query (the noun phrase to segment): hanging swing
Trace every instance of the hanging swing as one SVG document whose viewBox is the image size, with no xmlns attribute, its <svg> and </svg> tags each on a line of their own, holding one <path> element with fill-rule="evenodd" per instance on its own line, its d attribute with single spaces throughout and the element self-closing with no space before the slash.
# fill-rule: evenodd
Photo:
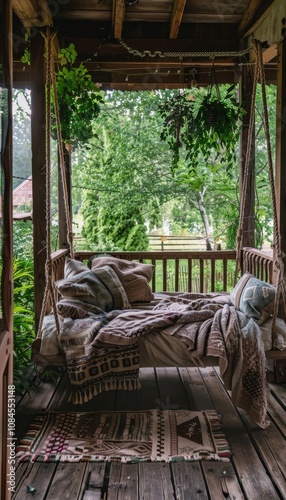
<svg viewBox="0 0 286 500">
<path fill-rule="evenodd" d="M 271 192 L 274 231 L 273 232 L 274 267 L 276 278 L 276 293 L 274 303 L 272 330 L 272 341 L 274 340 L 275 326 L 280 305 L 285 319 L 286 317 L 286 281 L 284 273 L 284 263 L 283 261 L 284 255 L 281 249 L 281 237 L 279 231 L 277 211 L 274 174 L 269 127 L 268 111 L 266 97 L 266 83 L 263 63 L 261 42 L 254 40 L 253 44 L 256 55 L 254 72 L 252 96 L 250 110 L 250 114 L 246 153 L 240 205 L 240 209 L 239 226 L 237 234 L 237 255 L 235 277 L 235 282 L 237 282 L 239 267 L 241 275 L 247 270 L 243 269 L 242 254 L 242 246 L 243 242 L 242 238 L 245 215 L 247 192 L 250 174 L 250 167 L 252 140 L 255 118 L 255 100 L 258 81 L 260 80 L 262 92 L 262 99 L 264 118 L 263 122 L 267 149 L 267 154 L 269 170 L 269 177 Z"/>
<path fill-rule="evenodd" d="M 47 60 L 46 79 L 46 182 L 47 189 L 46 202 L 46 262 L 45 271 L 46 283 L 42 308 L 37 337 L 33 344 L 32 353 L 32 359 L 38 364 L 48 366 L 65 366 L 65 354 L 61 353 L 49 356 L 41 353 L 42 332 L 44 319 L 49 305 L 54 315 L 56 334 L 59 335 L 60 325 L 57 308 L 50 240 L 51 228 L 50 201 L 50 143 L 51 121 L 51 88 L 53 89 L 58 137 L 60 165 L 63 187 L 66 219 L 68 231 L 68 240 L 70 247 L 70 257 L 74 260 L 73 240 L 65 170 L 64 154 L 60 126 L 59 111 L 57 101 L 55 71 L 51 47 L 52 43 L 52 35 L 49 28 L 45 36 Z M 273 206 L 276 285 L 277 290 L 272 323 L 272 341 L 274 337 L 275 323 L 277 318 L 279 305 L 282 301 L 284 312 L 286 318 L 286 306 L 285 302 L 286 290 L 283 261 L 284 256 L 281 251 L 281 240 L 278 229 L 273 170 L 268 123 L 268 114 L 265 93 L 265 79 L 263 68 L 261 46 L 259 42 L 254 42 L 257 55 L 256 59 L 248 139 L 247 144 L 245 171 L 243 182 L 239 228 L 237 236 L 237 245 L 236 278 L 241 263 L 242 245 L 242 235 L 245 210 L 246 191 L 249 175 L 251 140 L 254 123 L 254 114 L 255 98 L 257 83 L 260 77 L 262 88 L 263 105 L 265 118 L 264 123 L 267 146 L 269 166 L 269 172 Z M 273 351 L 273 358 L 278 353 L 280 358 L 286 356 L 286 349 L 285 352 Z M 241 274 L 246 270 L 241 267 Z M 165 366 L 175 366 L 171 364 Z M 153 364 L 149 366 L 157 366 Z"/>
</svg>

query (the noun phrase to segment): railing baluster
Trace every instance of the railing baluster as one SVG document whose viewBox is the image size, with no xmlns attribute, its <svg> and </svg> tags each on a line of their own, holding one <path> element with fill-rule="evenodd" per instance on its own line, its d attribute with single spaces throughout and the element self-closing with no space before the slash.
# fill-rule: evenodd
<svg viewBox="0 0 286 500">
<path fill-rule="evenodd" d="M 211 257 L 211 292 L 214 292 L 215 290 L 215 261 L 214 257 Z"/>
<path fill-rule="evenodd" d="M 179 257 L 176 256 L 175 259 L 175 291 L 179 291 Z"/>
<path fill-rule="evenodd" d="M 202 257 L 199 259 L 200 269 L 200 290 L 199 288 L 200 293 L 204 293 L 204 259 Z"/>
<path fill-rule="evenodd" d="M 163 291 L 167 291 L 168 287 L 167 286 L 167 259 L 168 258 L 164 257 L 162 259 L 163 280 Z"/>
<path fill-rule="evenodd" d="M 193 289 L 192 284 L 192 264 L 193 260 L 192 258 L 188 258 L 188 286 L 187 290 L 188 292 L 192 292 Z"/>
</svg>

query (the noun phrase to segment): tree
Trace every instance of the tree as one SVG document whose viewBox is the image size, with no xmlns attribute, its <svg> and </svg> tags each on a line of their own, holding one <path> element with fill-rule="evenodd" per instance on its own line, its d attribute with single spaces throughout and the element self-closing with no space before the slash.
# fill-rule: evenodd
<svg viewBox="0 0 286 500">
<path fill-rule="evenodd" d="M 30 116 L 30 91 L 23 89 L 13 91 L 13 168 L 13 188 L 15 188 L 31 175 L 31 139 Z"/>
<path fill-rule="evenodd" d="M 84 221 L 83 232 L 89 243 L 116 245 L 119 249 L 142 250 L 147 248 L 147 242 L 145 221 L 152 225 L 160 216 L 160 206 L 166 201 L 172 198 L 178 189 L 169 169 L 170 155 L 168 148 L 159 138 L 160 121 L 157 111 L 159 100 L 155 93 L 130 92 L 131 93 L 113 92 L 106 95 L 106 104 L 103 108 L 99 118 L 94 125 L 94 138 L 89 144 L 89 151 L 80 159 L 75 176 L 77 185 L 88 187 L 85 191 L 82 208 Z"/>
</svg>

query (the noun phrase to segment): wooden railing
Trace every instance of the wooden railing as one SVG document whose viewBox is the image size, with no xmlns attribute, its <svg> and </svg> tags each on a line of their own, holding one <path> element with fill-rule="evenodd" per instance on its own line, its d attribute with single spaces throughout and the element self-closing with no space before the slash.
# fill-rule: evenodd
<svg viewBox="0 0 286 500">
<path fill-rule="evenodd" d="M 170 291 L 181 291 L 201 293 L 228 290 L 233 287 L 236 252 L 231 250 L 226 251 L 216 251 L 186 252 L 182 251 L 138 252 L 109 252 L 108 254 L 121 259 L 136 261 L 143 263 L 151 263 L 154 267 L 154 272 L 151 284 L 153 292 Z M 81 252 L 76 253 L 75 257 L 83 262 L 87 263 L 90 258 L 97 255 L 103 255 L 99 252 Z"/>
<path fill-rule="evenodd" d="M 153 252 L 109 252 L 108 255 L 122 259 L 154 264 L 154 273 L 151 285 L 154 292 L 167 291 L 185 291 L 190 292 L 205 293 L 217 291 L 230 291 L 234 285 L 234 280 L 236 257 L 236 252 L 233 250 L 224 250 L 220 251 L 207 251 L 195 252 L 175 251 L 171 252 L 167 251 Z M 256 249 L 246 247 L 243 250 L 243 270 L 253 274 L 258 278 L 270 282 L 272 281 L 273 267 L 273 257 Z M 65 259 L 68 254 L 68 250 L 58 250 L 52 254 L 55 280 L 61 279 L 64 275 L 64 265 Z M 75 254 L 76 259 L 88 264 L 89 259 L 98 255 L 102 255 L 102 252 L 92 252 L 80 251 Z"/>
<path fill-rule="evenodd" d="M 146 263 L 154 264 L 154 272 L 151 284 L 153 292 L 170 291 L 203 293 L 225 291 L 231 291 L 234 285 L 236 254 L 236 250 L 224 250 L 220 251 L 203 251 L 187 252 L 183 251 L 137 252 L 108 252 L 108 254 L 118 258 Z M 267 281 L 271 283 L 273 274 L 273 256 L 252 248 L 244 248 L 242 257 L 243 261 L 243 270 L 250 272 L 260 279 Z M 57 250 L 52 256 L 55 281 L 64 277 L 64 264 L 68 249 Z M 88 264 L 89 259 L 97 255 L 102 255 L 102 252 L 90 252 L 80 251 L 75 254 L 76 259 Z M 38 289 L 37 279 L 35 275 L 35 290 Z M 36 317 L 40 318 L 40 311 L 35 311 Z"/>
<path fill-rule="evenodd" d="M 268 253 L 263 252 L 246 246 L 243 250 L 243 272 L 249 272 L 254 275 L 260 280 L 270 282 L 268 283 L 273 283 L 273 255 Z"/>
</svg>

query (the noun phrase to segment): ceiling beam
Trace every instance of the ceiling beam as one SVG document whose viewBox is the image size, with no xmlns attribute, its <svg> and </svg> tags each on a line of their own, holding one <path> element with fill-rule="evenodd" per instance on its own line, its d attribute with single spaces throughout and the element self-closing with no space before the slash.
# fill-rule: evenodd
<svg viewBox="0 0 286 500">
<path fill-rule="evenodd" d="M 173 39 L 177 38 L 178 33 L 182 18 L 186 2 L 186 0 L 174 0 L 173 8 L 170 26 L 170 30 L 169 39 Z"/>
<path fill-rule="evenodd" d="M 49 26 L 53 24 L 52 16 L 46 0 L 42 0 L 38 1 L 34 0 L 13 0 L 12 3 L 13 9 L 16 14 L 27 31 L 28 33 L 31 27 L 37 26 L 35 27 Z"/>
<path fill-rule="evenodd" d="M 245 11 L 239 26 L 238 31 L 240 34 L 244 33 L 251 23 L 259 7 L 262 2 L 262 0 L 250 0 L 248 7 Z"/>
<path fill-rule="evenodd" d="M 113 35 L 115 39 L 121 38 L 122 34 L 123 24 L 125 12 L 125 5 L 124 0 L 113 0 L 112 9 L 113 34 Z"/>
<path fill-rule="evenodd" d="M 50 11 L 48 4 L 46 0 L 12 0 L 12 6 L 15 13 L 16 14 L 26 30 L 29 34 L 32 27 L 36 27 L 40 28 L 46 26 L 53 26 L 53 18 Z M 57 57 L 59 50 L 59 44 L 57 36 L 54 36 L 52 44 L 53 46 L 54 56 Z"/>
<path fill-rule="evenodd" d="M 264 64 L 268 63 L 274 59 L 277 55 L 277 43 L 275 43 L 268 47 L 267 49 L 263 50 L 262 56 L 263 62 Z"/>
</svg>

